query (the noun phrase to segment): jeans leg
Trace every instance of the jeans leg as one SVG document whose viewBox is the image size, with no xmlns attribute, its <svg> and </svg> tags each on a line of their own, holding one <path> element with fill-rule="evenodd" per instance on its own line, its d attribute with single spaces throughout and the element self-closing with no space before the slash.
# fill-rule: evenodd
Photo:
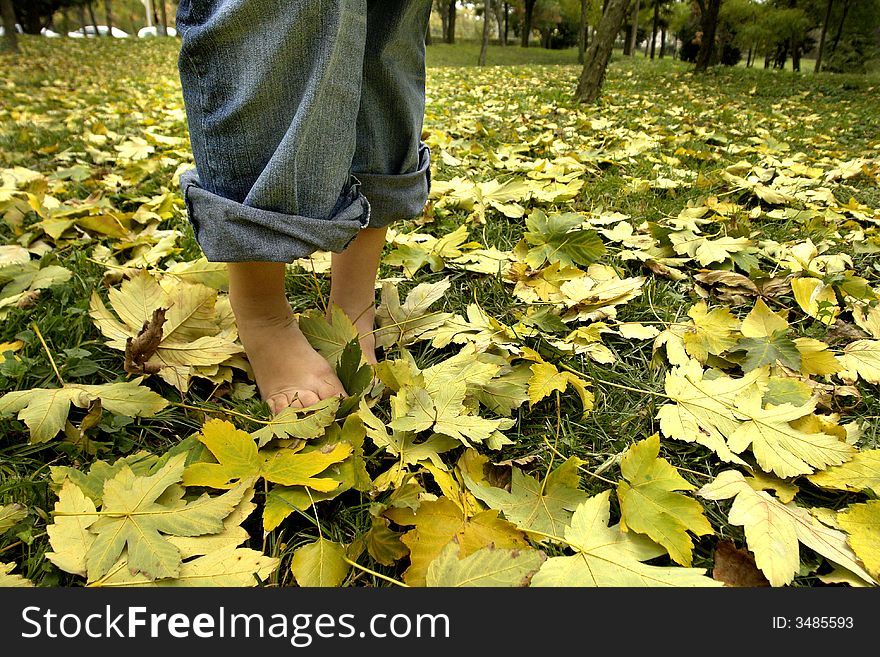
<svg viewBox="0 0 880 657">
<path fill-rule="evenodd" d="M 430 158 L 428 148 L 421 140 L 425 106 L 425 37 L 431 10 L 432 0 L 367 0 L 367 26 L 360 108 L 357 119 L 357 142 L 352 170 L 361 183 L 361 190 L 371 204 L 370 226 L 381 227 L 398 220 L 411 218 L 421 213 L 427 200 L 430 187 Z"/>
<path fill-rule="evenodd" d="M 369 221 L 370 209 L 357 180 L 350 175 L 356 143 L 356 118 L 359 110 L 366 25 L 366 0 L 318 0 L 297 3 L 290 0 L 181 0 L 176 20 L 182 41 L 178 64 L 196 168 L 181 176 L 181 184 L 195 236 L 210 261 L 263 261 L 290 262 L 318 250 L 341 251 Z"/>
</svg>

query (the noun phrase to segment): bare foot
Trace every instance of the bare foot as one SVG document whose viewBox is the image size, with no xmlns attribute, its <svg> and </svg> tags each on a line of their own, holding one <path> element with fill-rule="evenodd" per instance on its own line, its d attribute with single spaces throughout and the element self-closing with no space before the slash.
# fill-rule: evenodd
<svg viewBox="0 0 880 657">
<path fill-rule="evenodd" d="M 333 254 L 331 265 L 332 275 L 331 279 L 330 304 L 337 304 L 354 324 L 358 331 L 362 353 L 366 361 L 374 366 L 377 362 L 375 350 L 374 322 L 375 318 L 375 284 L 382 250 L 384 246 L 387 228 L 364 228 L 343 252 Z"/>
<path fill-rule="evenodd" d="M 233 302 L 240 339 L 244 347 L 262 398 L 275 416 L 289 406 L 296 408 L 305 408 L 330 397 L 346 394 L 342 385 L 328 362 L 314 350 L 300 330 L 297 321 L 289 304 L 272 310 L 264 308 L 257 313 Z"/>
</svg>

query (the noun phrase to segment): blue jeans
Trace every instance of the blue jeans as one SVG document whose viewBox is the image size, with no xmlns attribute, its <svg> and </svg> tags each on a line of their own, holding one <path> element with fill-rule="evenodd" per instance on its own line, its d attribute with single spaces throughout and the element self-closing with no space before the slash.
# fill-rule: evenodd
<svg viewBox="0 0 880 657">
<path fill-rule="evenodd" d="M 208 260 L 228 262 L 251 261 L 291 262 L 319 250 L 341 252 L 365 226 L 378 227 L 422 213 L 430 187 L 430 156 L 421 138 L 425 104 L 425 37 L 432 0 L 180 0 L 176 21 L 182 41 L 178 64 L 195 167 L 181 176 L 181 186 L 194 234 Z"/>
</svg>

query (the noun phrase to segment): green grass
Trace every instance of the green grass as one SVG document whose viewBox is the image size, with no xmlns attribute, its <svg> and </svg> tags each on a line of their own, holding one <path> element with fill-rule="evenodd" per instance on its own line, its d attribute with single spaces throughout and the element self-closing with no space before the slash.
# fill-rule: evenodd
<svg viewBox="0 0 880 657">
<path fill-rule="evenodd" d="M 572 97 L 579 70 L 576 51 L 491 46 L 485 68 L 476 67 L 479 47 L 474 44 L 428 46 L 428 96 L 425 137 L 442 143 L 465 163 L 448 165 L 434 147 L 434 179 L 448 180 L 459 175 L 481 181 L 510 175 L 487 164 L 489 155 L 512 144 L 528 143 L 528 159 L 557 158 L 557 140 L 595 165 L 578 197 L 549 210 L 586 212 L 602 208 L 628 214 L 634 223 L 663 221 L 716 195 L 735 200 L 717 172 L 757 153 L 741 149 L 758 144 L 775 144 L 774 156 L 815 164 L 880 155 L 880 121 L 876 112 L 878 78 L 720 67 L 699 76 L 679 60 L 613 56 L 599 104 L 579 107 Z M 82 134 L 100 125 L 123 136 L 136 136 L 158 121 L 169 136 L 187 136 L 175 66 L 176 41 L 56 41 L 22 38 L 23 56 L 2 61 L 7 77 L 0 85 L 0 168 L 25 167 L 48 174 L 87 158 Z M 584 356 L 563 356 L 542 339 L 529 344 L 547 358 L 578 371 L 594 385 L 596 408 L 582 419 L 577 396 L 568 392 L 515 415 L 516 425 L 506 433 L 515 443 L 490 456 L 495 462 L 532 456 L 535 474 L 571 455 L 584 459 L 583 488 L 591 494 L 606 490 L 620 477 L 619 456 L 630 444 L 656 432 L 665 368 L 654 356 L 650 343 L 607 336 L 604 341 L 618 359 L 613 365 L 601 365 Z M 198 381 L 184 398 L 162 382 L 151 382 L 165 397 L 203 410 L 171 406 L 156 417 L 132 420 L 106 414 L 90 432 L 91 450 L 60 440 L 29 446 L 25 424 L 12 417 L 0 417 L 0 505 L 16 501 L 28 507 L 28 525 L 0 538 L 0 561 L 16 561 L 19 572 L 43 584 L 77 584 L 43 557 L 49 546 L 45 529 L 54 500 L 48 485 L 48 465 L 82 465 L 144 449 L 159 454 L 199 430 L 204 420 L 228 410 L 253 415 L 263 412 L 255 400 L 235 403 L 213 396 L 214 385 Z M 12 309 L 0 326 L 0 341 L 23 340 L 24 348 L 0 366 L 0 392 L 58 385 L 54 364 L 65 380 L 98 383 L 125 379 L 120 352 L 108 348 L 87 314 L 89 294 L 102 286 L 103 268 L 89 257 L 93 244 L 72 242 L 44 256 L 74 271 L 70 281 L 43 293 L 31 309 Z M 369 528 L 371 498 L 351 491 L 311 512 L 298 514 L 253 547 L 284 558 L 320 528 L 323 535 L 348 543 Z M 462 313 L 476 298 L 488 314 L 511 325 L 524 310 L 500 278 L 422 269 L 415 280 L 400 283 L 401 296 L 417 282 L 432 282 L 451 275 L 454 287 L 443 300 L 443 311 Z M 699 299 L 691 281 L 680 282 L 650 276 L 640 297 L 619 308 L 617 319 L 655 324 L 684 321 L 686 310 Z M 723 226 L 732 236 L 756 230 L 762 239 L 787 240 L 831 237 L 839 227 L 835 220 L 750 220 L 744 210 Z M 725 467 L 707 449 L 693 443 L 663 441 L 661 454 L 698 488 Z M 147 196 L 178 191 L 170 182 L 177 163 L 158 163 L 131 188 L 106 192 L 107 199 L 122 211 L 135 211 Z M 468 223 L 471 239 L 502 249 L 513 249 L 523 232 L 523 223 L 490 211 L 486 224 Z M 859 383 L 863 403 L 842 409 L 841 422 L 868 421 L 862 447 L 880 446 L 877 387 Z M 298 271 L 287 277 L 289 297 L 299 309 L 321 303 L 329 290 L 327 278 Z M 431 215 L 399 227 L 444 235 L 469 219 L 466 210 L 439 209 Z M 695 180 L 674 190 L 634 188 L 633 181 L 651 180 L 671 167 L 693 172 Z M 183 231 L 178 259 L 194 259 L 200 254 L 178 198 L 173 217 L 162 224 Z M 840 191 L 871 207 L 880 207 L 877 185 L 864 177 L 842 184 Z M 8 214 L 0 225 L 1 243 L 27 242 L 26 230 L 37 218 L 32 214 L 18 219 Z M 97 180 L 115 169 L 108 164 L 93 178 L 69 183 L 58 200 L 83 199 L 95 190 Z M 602 158 L 642 132 L 658 138 L 651 148 L 629 157 Z M 646 274 L 637 262 L 620 259 L 620 246 L 610 245 L 606 260 L 627 277 Z M 743 529 L 727 524 L 724 504 L 706 506 L 712 523 L 740 542 Z M 409 349 L 422 367 L 451 355 L 418 342 Z M 696 541 L 694 566 L 711 568 L 714 537 Z M 880 276 L 873 254 L 857 255 L 858 272 L 877 286 Z M 823 340 L 827 328 L 800 317 L 797 328 Z M 845 506 L 845 495 L 815 498 L 816 505 Z M 383 585 L 379 578 L 360 572 L 352 585 Z M 399 569 L 372 563 L 374 571 L 399 578 Z M 797 577 L 796 585 L 818 585 L 813 573 Z M 400 270 L 383 262 L 380 276 L 400 276 Z M 86 412 L 75 408 L 70 420 L 78 425 Z M 289 571 L 284 570 L 275 585 L 290 585 Z M 368 465 L 378 471 L 383 455 L 375 454 Z M 592 120 L 603 121 L 607 127 L 592 129 Z M 187 161 L 187 147 L 176 158 Z M 258 523 L 250 534 L 260 536 Z"/>
</svg>

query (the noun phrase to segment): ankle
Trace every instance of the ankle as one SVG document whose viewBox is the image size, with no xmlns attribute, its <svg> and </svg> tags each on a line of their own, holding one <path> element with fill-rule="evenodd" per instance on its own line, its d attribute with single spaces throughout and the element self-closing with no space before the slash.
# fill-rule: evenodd
<svg viewBox="0 0 880 657">
<path fill-rule="evenodd" d="M 231 307 L 238 322 L 259 319 L 287 319 L 293 316 L 293 311 L 285 296 L 267 295 L 256 295 L 234 294 L 230 291 L 229 298 Z"/>
</svg>

